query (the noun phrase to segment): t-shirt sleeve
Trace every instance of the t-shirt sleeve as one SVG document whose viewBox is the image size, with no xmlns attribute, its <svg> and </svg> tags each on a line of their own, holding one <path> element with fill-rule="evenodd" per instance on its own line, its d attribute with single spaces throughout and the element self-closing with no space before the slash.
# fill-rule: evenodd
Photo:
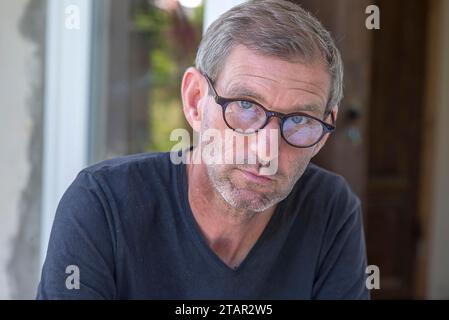
<svg viewBox="0 0 449 320">
<path fill-rule="evenodd" d="M 349 214 L 343 214 L 339 215 L 346 217 L 341 221 L 330 220 L 330 224 L 334 224 L 333 231 L 328 234 L 320 259 L 320 263 L 313 289 L 313 299 L 370 299 L 370 295 L 366 285 L 366 267 L 367 263 L 365 241 L 363 227 L 362 211 L 360 202 L 357 198 L 356 204 L 349 207 L 353 208 Z M 342 206 L 347 209 L 348 206 Z"/>
<path fill-rule="evenodd" d="M 114 276 L 114 244 L 112 222 L 108 214 L 108 203 L 105 196 L 93 175 L 83 170 L 66 191 L 61 199 L 57 209 L 51 233 L 46 257 L 37 294 L 37 299 L 114 299 L 116 290 Z"/>
</svg>

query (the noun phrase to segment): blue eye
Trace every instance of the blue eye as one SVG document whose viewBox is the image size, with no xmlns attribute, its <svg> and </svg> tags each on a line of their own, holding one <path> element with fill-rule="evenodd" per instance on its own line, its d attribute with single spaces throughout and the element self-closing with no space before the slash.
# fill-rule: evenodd
<svg viewBox="0 0 449 320">
<path fill-rule="evenodd" d="M 301 116 L 292 116 L 291 118 L 294 123 L 297 124 L 303 124 L 308 120 L 305 117 Z"/>
<path fill-rule="evenodd" d="M 251 109 L 254 105 L 253 103 L 246 101 L 239 101 L 238 103 L 241 108 L 246 109 Z"/>
</svg>

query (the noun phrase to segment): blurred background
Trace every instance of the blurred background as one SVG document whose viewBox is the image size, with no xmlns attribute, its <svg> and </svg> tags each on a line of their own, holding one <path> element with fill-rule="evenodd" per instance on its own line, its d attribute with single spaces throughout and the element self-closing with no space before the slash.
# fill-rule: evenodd
<svg viewBox="0 0 449 320">
<path fill-rule="evenodd" d="M 171 129 L 186 127 L 180 104 L 180 80 L 185 69 L 192 65 L 203 30 L 220 14 L 241 0 L 0 0 L 0 299 L 34 299 L 55 209 L 63 192 L 83 167 L 108 158 L 135 153 L 170 150 L 176 142 L 169 139 Z M 363 201 L 369 264 L 380 266 L 380 289 L 371 291 L 374 299 L 449 299 L 449 127 L 449 0 L 294 0 L 318 17 L 333 35 L 345 61 L 345 98 L 341 104 L 336 133 L 313 162 L 343 175 Z M 370 14 L 365 11 L 369 5 L 377 5 L 380 15 L 380 29 L 367 29 L 365 23 Z"/>
</svg>

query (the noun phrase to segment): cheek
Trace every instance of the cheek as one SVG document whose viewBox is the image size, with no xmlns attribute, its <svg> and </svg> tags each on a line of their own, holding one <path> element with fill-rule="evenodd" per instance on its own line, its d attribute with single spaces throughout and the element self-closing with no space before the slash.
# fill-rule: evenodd
<svg viewBox="0 0 449 320">
<path fill-rule="evenodd" d="M 208 97 L 210 98 L 205 100 L 202 108 L 202 112 L 203 128 L 221 129 L 226 128 L 226 124 L 224 122 L 222 114 L 222 110 L 221 107 L 216 105 L 214 101 L 209 101 L 213 98 Z"/>
<path fill-rule="evenodd" d="M 280 152 L 279 157 L 279 169 L 281 173 L 289 178 L 295 178 L 298 174 L 298 172 L 302 171 L 308 164 L 313 154 L 313 148 L 306 148 L 302 149 L 289 146 L 285 146 Z"/>
</svg>

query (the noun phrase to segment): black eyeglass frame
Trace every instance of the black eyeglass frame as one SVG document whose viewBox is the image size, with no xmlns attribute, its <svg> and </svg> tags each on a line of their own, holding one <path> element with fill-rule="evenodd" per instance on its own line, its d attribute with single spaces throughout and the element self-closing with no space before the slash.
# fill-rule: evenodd
<svg viewBox="0 0 449 320">
<path fill-rule="evenodd" d="M 291 146 L 298 148 L 308 148 L 313 146 L 320 142 L 325 135 L 333 132 L 337 127 L 328 123 L 318 118 L 302 112 L 297 112 L 286 114 L 269 110 L 259 103 L 250 99 L 242 98 L 226 98 L 219 95 L 218 94 L 215 89 L 212 81 L 206 73 L 202 73 L 207 81 L 209 87 L 213 97 L 216 103 L 222 107 L 223 118 L 227 126 L 234 131 L 237 130 L 231 126 L 226 119 L 226 109 L 229 104 L 233 102 L 239 101 L 243 101 L 251 103 L 256 105 L 262 108 L 266 115 L 266 120 L 264 124 L 258 129 L 253 132 L 255 133 L 264 128 L 269 122 L 272 117 L 276 117 L 281 120 L 280 129 L 281 135 L 284 140 Z M 293 116 L 302 116 L 313 119 L 319 122 L 323 127 L 323 131 L 320 137 L 312 144 L 305 146 L 298 146 L 293 144 L 288 141 L 284 135 L 283 128 L 286 119 Z M 334 115 L 330 110 L 325 113 L 325 119 L 330 113 L 333 124 L 335 122 Z"/>
</svg>

